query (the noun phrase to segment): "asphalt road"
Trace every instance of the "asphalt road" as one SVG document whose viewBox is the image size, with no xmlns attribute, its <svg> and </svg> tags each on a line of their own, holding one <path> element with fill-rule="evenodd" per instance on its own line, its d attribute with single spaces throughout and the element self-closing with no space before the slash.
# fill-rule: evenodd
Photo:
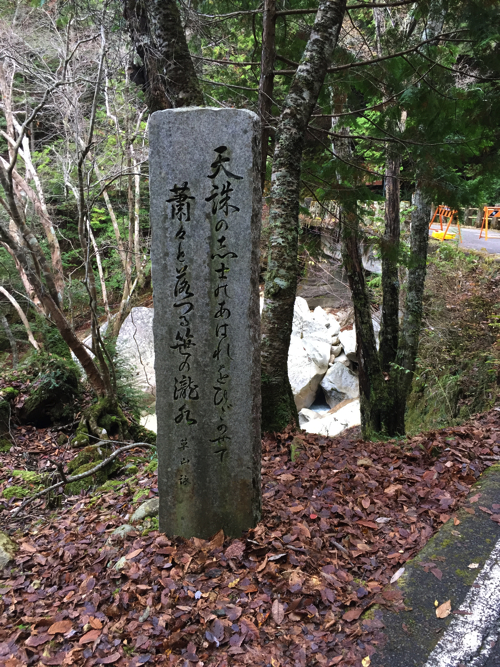
<svg viewBox="0 0 500 667">
<path fill-rule="evenodd" d="M 497 667 L 499 663 L 498 638 L 500 619 L 500 541 L 498 541 L 473 586 L 460 606 L 463 614 L 455 617 L 425 664 L 425 667 L 457 667 L 461 665 L 469 667 Z"/>
<path fill-rule="evenodd" d="M 461 228 L 462 239 L 462 243 L 458 243 L 460 247 L 469 248 L 481 251 L 482 250 L 490 254 L 500 254 L 500 230 L 491 230 L 488 234 L 488 241 L 484 237 L 484 231 L 481 240 L 479 237 L 480 229 Z M 449 231 L 449 232 L 457 234 L 456 239 L 447 241 L 443 241 L 443 243 L 455 243 L 458 238 L 457 228 L 452 226 Z M 433 228 L 430 232 L 430 234 L 437 229 L 440 229 L 434 224 Z"/>
</svg>

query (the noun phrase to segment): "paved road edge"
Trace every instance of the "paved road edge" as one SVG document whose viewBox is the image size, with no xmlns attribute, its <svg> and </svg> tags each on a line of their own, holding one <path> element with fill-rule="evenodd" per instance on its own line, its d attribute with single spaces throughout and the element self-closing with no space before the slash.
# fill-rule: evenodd
<svg viewBox="0 0 500 667">
<path fill-rule="evenodd" d="M 435 601 L 441 604 L 450 599 L 452 611 L 458 611 L 466 596 L 500 538 L 500 528 L 481 507 L 491 509 L 492 503 L 500 503 L 500 464 L 495 464 L 486 470 L 473 487 L 461 509 L 454 514 L 460 522 L 459 526 L 451 519 L 437 532 L 415 558 L 405 564 L 405 572 L 394 586 L 402 591 L 408 611 L 397 613 L 384 610 L 374 612 L 385 624 L 384 633 L 387 641 L 371 658 L 372 667 L 424 667 L 428 657 L 453 619 L 453 613 L 444 619 L 437 619 Z M 425 569 L 419 564 L 434 561 L 443 574 L 441 580 Z M 479 563 L 479 569 L 468 568 L 471 563 Z"/>
</svg>

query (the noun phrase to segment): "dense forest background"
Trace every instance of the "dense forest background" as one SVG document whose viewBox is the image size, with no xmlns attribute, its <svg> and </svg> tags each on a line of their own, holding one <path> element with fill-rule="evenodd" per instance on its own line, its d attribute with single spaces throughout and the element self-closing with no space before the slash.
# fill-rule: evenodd
<svg viewBox="0 0 500 667">
<path fill-rule="evenodd" d="M 98 407 L 87 427 L 97 433 L 104 414 L 112 414 L 122 434 L 126 428 L 119 402 L 125 400 L 112 344 L 131 307 L 148 299 L 151 292 L 148 205 L 147 120 L 154 110 L 195 104 L 252 109 L 262 119 L 264 216 L 262 246 L 262 278 L 266 288 L 263 324 L 263 365 L 264 427 L 274 431 L 297 421 L 286 365 L 296 284 L 312 249 L 306 230 L 315 216 L 333 210 L 352 296 L 358 341 L 363 432 L 404 433 L 407 402 L 417 361 L 427 257 L 427 227 L 432 202 L 455 207 L 480 207 L 500 200 L 499 159 L 499 24 L 497 3 L 466 0 L 361 3 L 264 0 L 258 2 L 191 1 L 1 2 L 0 271 L 1 342 L 5 370 L 34 348 L 38 373 L 48 375 L 50 385 L 76 386 L 67 373 L 70 349 L 84 369 Z M 383 266 L 382 280 L 374 291 L 366 282 L 359 258 L 359 242 L 368 240 L 379 251 Z M 377 299 L 383 310 L 380 352 L 376 350 L 370 312 Z M 409 214 L 400 219 L 400 199 L 410 201 Z M 89 348 L 81 341 L 90 332 Z"/>
</svg>

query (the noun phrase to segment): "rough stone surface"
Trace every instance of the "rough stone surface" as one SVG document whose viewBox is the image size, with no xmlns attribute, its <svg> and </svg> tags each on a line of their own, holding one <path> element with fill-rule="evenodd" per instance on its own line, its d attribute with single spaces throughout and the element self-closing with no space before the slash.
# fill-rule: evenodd
<svg viewBox="0 0 500 667">
<path fill-rule="evenodd" d="M 339 323 L 333 314 L 329 313 L 328 314 L 328 319 L 330 332 L 332 336 L 332 344 L 336 344 L 336 340 L 339 334 L 340 330 L 340 325 Z"/>
<path fill-rule="evenodd" d="M 309 357 L 309 359 L 315 363 L 322 373 L 326 372 L 330 358 L 331 350 L 331 345 L 327 342 L 312 338 L 304 338 L 301 342 Z"/>
<path fill-rule="evenodd" d="M 160 509 L 160 529 L 170 535 L 207 538 L 222 528 L 227 535 L 236 536 L 256 525 L 260 517 L 260 379 L 259 250 L 261 208 L 259 118 L 250 111 L 234 109 L 184 108 L 155 112 L 149 119 L 150 147 L 150 209 L 152 229 L 152 274 L 154 289 L 154 329 L 157 402 Z"/>
<path fill-rule="evenodd" d="M 340 363 L 348 367 L 350 366 L 350 361 L 344 352 L 343 352 L 338 356 L 336 357 L 333 363 Z"/>
<path fill-rule="evenodd" d="M 293 335 L 291 338 L 288 356 L 288 374 L 296 406 L 298 411 L 311 406 L 315 399 L 319 385 L 325 373 L 325 367 L 319 367 L 309 355 L 303 340 Z"/>
<path fill-rule="evenodd" d="M 312 320 L 312 315 L 309 309 L 308 303 L 305 299 L 301 297 L 296 297 L 294 304 L 294 310 L 292 328 L 293 333 L 302 335 L 304 323 Z"/>
<path fill-rule="evenodd" d="M 115 570 L 119 571 L 125 567 L 128 561 L 127 560 L 125 556 L 123 556 L 115 563 L 114 568 Z"/>
<path fill-rule="evenodd" d="M 345 353 L 350 360 L 356 361 L 356 347 L 357 349 L 355 328 L 339 332 L 340 343 L 342 344 Z"/>
<path fill-rule="evenodd" d="M 120 526 L 113 531 L 108 541 L 112 541 L 114 539 L 123 539 L 131 532 L 135 530 L 133 526 L 129 524 L 124 524 Z"/>
<path fill-rule="evenodd" d="M 129 366 L 134 376 L 134 384 L 142 390 L 154 395 L 156 391 L 156 385 L 154 365 L 154 352 L 153 325 L 154 309 L 144 307 L 136 307 L 131 309 L 130 313 L 122 324 L 116 344 L 117 351 Z"/>
<path fill-rule="evenodd" d="M 15 544 L 6 533 L 0 531 L 0 570 L 7 566 L 7 565 L 13 558 L 17 549 Z"/>
<path fill-rule="evenodd" d="M 353 400 L 347 401 L 336 410 L 330 412 L 320 419 L 312 420 L 303 426 L 304 430 L 310 433 L 314 433 L 331 437 L 337 435 L 345 429 L 360 425 L 360 406 L 358 398 Z"/>
<path fill-rule="evenodd" d="M 344 364 L 337 362 L 332 365 L 322 380 L 321 384 L 327 403 L 333 408 L 339 403 L 346 399 L 359 398 L 359 384 L 358 379 Z"/>
<path fill-rule="evenodd" d="M 329 318 L 327 313 L 321 306 L 317 306 L 313 312 L 313 319 L 320 324 L 325 327 L 330 327 L 330 323 Z"/>
<path fill-rule="evenodd" d="M 338 357 L 342 352 L 343 349 L 341 345 L 332 345 L 331 349 L 331 353 L 334 357 Z"/>
<path fill-rule="evenodd" d="M 304 408 L 298 413 L 299 419 L 299 424 L 302 429 L 306 423 L 316 419 L 320 419 L 321 417 L 320 413 L 306 408 Z"/>
<path fill-rule="evenodd" d="M 142 520 L 147 517 L 153 516 L 157 516 L 159 512 L 159 505 L 160 503 L 159 498 L 151 498 L 140 505 L 135 511 L 130 519 L 131 523 L 134 523 Z"/>
</svg>

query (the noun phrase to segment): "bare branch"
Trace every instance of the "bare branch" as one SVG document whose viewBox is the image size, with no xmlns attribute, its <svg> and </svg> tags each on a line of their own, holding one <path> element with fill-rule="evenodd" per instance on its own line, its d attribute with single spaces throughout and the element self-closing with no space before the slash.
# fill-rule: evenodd
<svg viewBox="0 0 500 667">
<path fill-rule="evenodd" d="M 122 453 L 137 447 L 146 447 L 156 449 L 156 446 L 149 443 L 138 442 L 122 447 L 116 450 L 106 459 L 102 461 L 92 469 L 78 475 L 67 477 L 59 482 L 29 497 L 12 513 L 11 518 L 15 518 L 25 507 L 36 499 L 50 492 L 63 486 L 67 483 L 75 482 L 90 476 L 101 470 Z M 97 444 L 109 444 L 109 442 L 102 441 Z"/>
</svg>

